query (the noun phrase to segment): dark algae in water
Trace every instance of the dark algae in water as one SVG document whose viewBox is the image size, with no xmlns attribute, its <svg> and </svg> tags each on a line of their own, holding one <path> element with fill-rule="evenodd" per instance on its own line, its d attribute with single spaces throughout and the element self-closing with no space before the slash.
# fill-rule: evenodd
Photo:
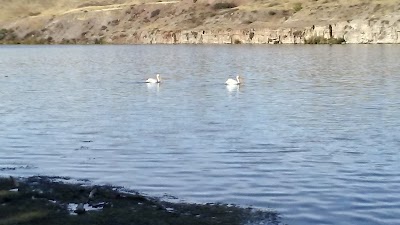
<svg viewBox="0 0 400 225">
<path fill-rule="evenodd" d="M 172 203 L 149 197 L 133 192 L 125 192 L 120 188 L 109 186 L 89 186 L 82 183 L 66 183 L 67 178 L 35 176 L 35 177 L 17 179 L 13 178 L 0 178 L 0 225 L 31 225 L 35 224 L 46 225 L 93 225 L 167 225 L 208 225 L 217 224 L 226 225 L 281 224 L 278 213 L 271 211 L 265 211 L 222 204 L 204 204 Z"/>
</svg>

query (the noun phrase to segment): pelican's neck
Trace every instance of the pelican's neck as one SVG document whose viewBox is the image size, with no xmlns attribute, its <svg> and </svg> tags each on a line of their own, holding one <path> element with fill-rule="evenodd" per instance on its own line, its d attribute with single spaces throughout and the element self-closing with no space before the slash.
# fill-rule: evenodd
<svg viewBox="0 0 400 225">
<path fill-rule="evenodd" d="M 238 76 L 236 76 L 236 79 L 239 84 L 240 82 L 240 77 Z"/>
<path fill-rule="evenodd" d="M 160 75 L 158 73 L 156 77 L 157 78 L 157 82 L 160 82 Z"/>
</svg>

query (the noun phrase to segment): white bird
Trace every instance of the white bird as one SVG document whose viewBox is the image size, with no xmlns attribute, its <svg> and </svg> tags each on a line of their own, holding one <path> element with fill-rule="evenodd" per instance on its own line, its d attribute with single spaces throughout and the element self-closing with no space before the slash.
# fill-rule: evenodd
<svg viewBox="0 0 400 225">
<path fill-rule="evenodd" d="M 149 78 L 144 82 L 149 83 L 160 83 L 161 81 L 160 76 L 158 73 L 156 76 L 156 79 L 152 78 Z"/>
<path fill-rule="evenodd" d="M 89 194 L 88 198 L 90 199 L 88 200 L 92 200 L 93 199 L 96 192 L 97 192 L 97 188 L 94 188 L 94 190 L 93 188 Z"/>
<path fill-rule="evenodd" d="M 85 213 L 86 211 L 86 210 L 83 203 L 79 203 L 74 211 L 75 213 L 79 215 Z"/>
<path fill-rule="evenodd" d="M 235 80 L 231 78 L 230 78 L 224 83 L 227 85 L 240 85 L 241 83 L 240 78 L 241 80 L 240 76 L 236 76 L 236 80 Z"/>
</svg>

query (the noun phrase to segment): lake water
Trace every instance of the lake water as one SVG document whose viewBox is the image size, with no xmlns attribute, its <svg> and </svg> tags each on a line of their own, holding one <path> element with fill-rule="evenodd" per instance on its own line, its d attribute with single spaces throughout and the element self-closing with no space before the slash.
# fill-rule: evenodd
<svg viewBox="0 0 400 225">
<path fill-rule="evenodd" d="M 325 46 L 281 45 L 277 46 L 245 45 L 187 45 L 173 46 L 161 45 L 139 46 L 0 46 L 0 176 L 54 175 L 89 179 L 95 183 L 119 185 L 155 196 L 171 195 L 188 202 L 220 202 L 275 209 L 280 212 L 284 222 L 293 225 L 328 224 L 399 225 L 400 218 L 400 45 L 349 45 Z M 240 88 L 224 86 L 225 79 L 241 74 L 245 83 Z M 148 85 L 142 82 L 160 72 L 163 83 L 159 85 Z"/>
</svg>

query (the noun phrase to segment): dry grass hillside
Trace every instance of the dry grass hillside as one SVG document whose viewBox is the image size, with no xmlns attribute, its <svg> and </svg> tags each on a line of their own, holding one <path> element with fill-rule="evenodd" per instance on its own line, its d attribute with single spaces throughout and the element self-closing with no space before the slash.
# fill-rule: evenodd
<svg viewBox="0 0 400 225">
<path fill-rule="evenodd" d="M 0 0 L 0 21 L 10 21 L 22 18 L 26 18 L 30 16 L 47 15 L 57 15 L 66 13 L 74 10 L 78 10 L 82 8 L 89 7 L 106 7 L 104 8 L 112 7 L 123 4 L 138 4 L 145 3 L 156 2 L 156 0 L 114 0 L 72 0 Z"/>
<path fill-rule="evenodd" d="M 342 21 L 361 20 L 371 21 L 397 18 L 400 13 L 400 0 L 0 0 L 0 28 L 13 29 L 17 35 L 22 36 L 50 29 L 55 32 L 49 32 L 54 38 L 58 35 L 71 36 L 71 32 L 78 32 L 95 36 L 106 36 L 118 32 L 129 32 L 155 29 L 159 30 L 172 31 L 194 29 L 201 30 L 264 28 L 298 28 L 316 25 L 326 25 Z M 75 27 L 74 22 L 79 22 L 81 27 Z M 67 33 L 62 32 L 68 27 Z"/>
<path fill-rule="evenodd" d="M 175 10 L 170 11 L 173 15 L 177 16 L 177 10 L 186 8 L 187 16 L 196 17 L 200 19 L 215 19 L 216 24 L 221 16 L 226 16 L 227 11 L 233 13 L 232 17 L 245 23 L 256 22 L 270 22 L 278 19 L 287 19 L 295 14 L 298 20 L 338 20 L 360 18 L 380 17 L 400 10 L 400 0 L 180 0 L 176 1 L 160 0 L 16 0 L 0 0 L 0 22 L 11 21 L 32 16 L 49 15 L 58 15 L 67 13 L 82 9 L 91 10 L 108 9 L 125 6 L 136 5 L 150 5 L 158 3 L 174 3 Z"/>
</svg>

